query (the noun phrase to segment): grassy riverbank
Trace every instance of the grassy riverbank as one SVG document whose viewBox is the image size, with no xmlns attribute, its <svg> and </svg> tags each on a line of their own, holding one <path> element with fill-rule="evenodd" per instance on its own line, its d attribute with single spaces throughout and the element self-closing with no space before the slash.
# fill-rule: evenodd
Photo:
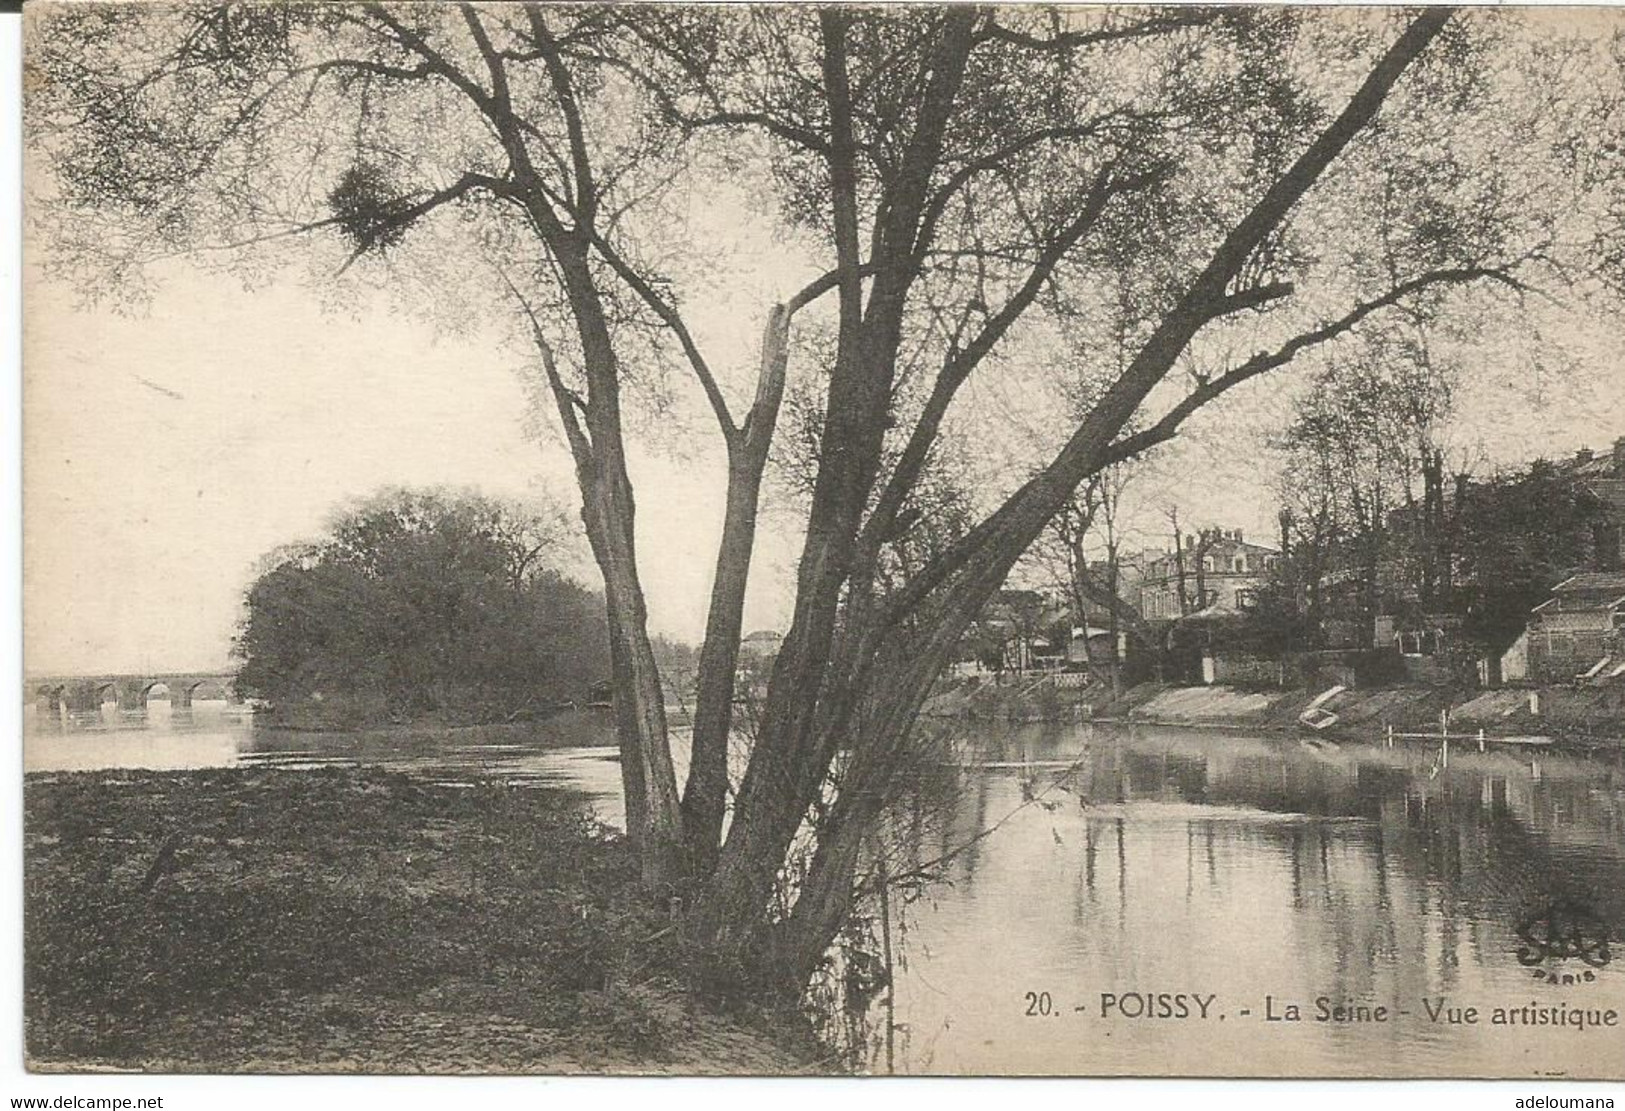
<svg viewBox="0 0 1625 1111">
<path fill-rule="evenodd" d="M 25 1000 L 27 1055 L 33 1069 L 136 1068 L 172 1071 L 370 1072 L 793 1072 L 809 1068 L 817 1051 L 796 1016 L 715 1012 L 691 996 L 675 973 L 684 961 L 665 915 L 638 898 L 636 864 L 623 841 L 589 819 L 574 795 L 481 781 L 459 786 L 381 770 L 224 769 L 184 773 L 112 772 L 31 775 L 25 786 Z"/>
</svg>

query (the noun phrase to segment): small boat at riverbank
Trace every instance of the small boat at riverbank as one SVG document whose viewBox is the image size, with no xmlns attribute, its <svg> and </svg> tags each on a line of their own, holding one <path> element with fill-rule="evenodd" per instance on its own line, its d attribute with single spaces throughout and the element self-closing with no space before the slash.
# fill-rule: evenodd
<svg viewBox="0 0 1625 1111">
<path fill-rule="evenodd" d="M 1323 730 L 1337 723 L 1340 719 L 1339 715 L 1333 712 L 1316 707 L 1312 707 L 1302 712 L 1299 717 L 1299 723 L 1311 729 L 1318 731 Z"/>
<path fill-rule="evenodd" d="M 1326 703 L 1346 690 L 1345 685 L 1335 685 L 1315 697 L 1298 715 L 1299 723 L 1313 730 L 1320 731 L 1336 724 L 1340 719 L 1340 715 L 1324 708 Z"/>
</svg>

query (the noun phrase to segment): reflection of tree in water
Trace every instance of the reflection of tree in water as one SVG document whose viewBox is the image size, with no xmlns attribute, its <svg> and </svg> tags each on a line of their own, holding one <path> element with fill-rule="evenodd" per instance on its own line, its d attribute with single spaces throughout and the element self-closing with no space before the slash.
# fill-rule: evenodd
<svg viewBox="0 0 1625 1111">
<path fill-rule="evenodd" d="M 987 809 L 986 785 L 982 777 L 969 775 L 958 766 L 958 747 L 954 735 L 945 732 L 913 747 L 901 788 L 866 843 L 856 878 L 853 908 L 805 999 L 820 1038 L 849 1070 L 891 1072 L 900 1056 L 911 1058 L 911 1029 L 897 1021 L 892 993 L 896 974 L 907 970 L 912 907 L 922 899 L 934 905 L 933 888 L 952 883 L 947 870 L 965 855 L 974 855 L 982 837 L 955 838 L 966 811 L 979 823 Z"/>
<path fill-rule="evenodd" d="M 1625 920 L 1625 841 L 1620 820 L 1622 784 L 1617 768 L 1594 761 L 1579 774 L 1537 780 L 1528 767 L 1508 758 L 1493 758 L 1436 775 L 1432 763 L 1406 765 L 1390 762 L 1419 756 L 1366 750 L 1331 760 L 1250 757 L 1229 767 L 1219 764 L 1207 790 L 1210 802 L 1359 822 L 1259 823 L 1255 835 L 1291 862 L 1294 907 L 1324 909 L 1313 920 L 1330 928 L 1339 973 L 1367 976 L 1378 961 L 1431 950 L 1417 934 L 1428 921 L 1437 927 L 1434 978 L 1441 988 L 1453 987 L 1467 949 L 1478 959 L 1500 962 L 1512 927 L 1538 903 L 1561 896 L 1587 902 L 1612 923 Z"/>
<path fill-rule="evenodd" d="M 1073 808 L 1068 843 L 1078 855 L 1076 883 L 1070 885 L 1071 921 L 1084 931 L 1104 911 L 1124 928 L 1130 885 L 1148 869 L 1178 868 L 1180 861 L 1135 818 L 1138 804 L 1156 803 L 1159 820 L 1184 821 L 1185 900 L 1241 898 L 1237 863 L 1256 852 L 1284 864 L 1283 908 L 1290 906 L 1305 950 L 1325 956 L 1325 987 L 1352 997 L 1369 991 L 1388 973 L 1450 991 L 1465 965 L 1505 966 L 1515 924 L 1548 898 L 1576 897 L 1613 923 L 1625 922 L 1625 783 L 1619 758 L 1548 757 L 1543 775 L 1514 755 L 1458 753 L 1444 770 L 1434 754 L 1414 750 L 1220 738 L 1164 742 L 1155 731 L 1138 737 L 1098 733 L 1068 755 L 1044 737 L 996 738 L 979 756 L 996 766 L 953 776 L 947 794 L 913 796 L 888 822 L 886 846 L 894 873 L 926 885 L 890 907 L 894 973 L 906 969 L 913 947 L 911 915 L 949 888 L 970 896 L 988 865 L 986 833 L 1018 810 L 1056 803 Z M 884 1070 L 886 984 L 879 984 L 866 1011 L 854 1007 L 846 1034 L 860 1067 Z M 870 906 L 857 947 L 879 953 L 881 920 Z M 907 1041 L 915 1032 L 897 1029 L 898 1053 L 916 1069 L 925 1062 Z"/>
<path fill-rule="evenodd" d="M 998 736 L 990 748 L 982 737 L 973 745 L 956 733 L 943 733 L 913 755 L 906 787 L 892 804 L 865 848 L 854 910 L 807 998 L 821 1037 L 851 1068 L 889 1073 L 904 1058 L 916 1068 L 930 1061 L 930 1047 L 915 1044 L 918 1032 L 895 1018 L 892 990 L 897 975 L 909 970 L 913 916 L 921 905 L 937 910 L 939 894 L 950 888 L 971 892 L 982 867 L 982 847 L 1008 822 L 1029 809 L 1055 812 L 1087 805 L 1089 765 L 1087 760 L 1056 761 L 1048 753 L 1068 730 L 1050 724 L 1040 731 L 1038 744 Z M 1021 800 L 996 808 L 993 801 L 994 779 L 982 770 L 983 764 L 1008 765 L 1017 778 Z M 1117 869 L 1124 871 L 1122 836 L 1117 837 Z"/>
</svg>

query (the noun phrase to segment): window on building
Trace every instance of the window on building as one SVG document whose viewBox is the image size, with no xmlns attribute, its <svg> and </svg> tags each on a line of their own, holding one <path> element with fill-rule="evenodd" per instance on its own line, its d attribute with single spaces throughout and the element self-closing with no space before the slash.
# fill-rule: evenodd
<svg viewBox="0 0 1625 1111">
<path fill-rule="evenodd" d="M 1248 610 L 1255 609 L 1258 603 L 1256 591 L 1249 589 L 1237 590 L 1235 597 L 1237 609 Z"/>
<path fill-rule="evenodd" d="M 1234 559 L 1233 570 L 1238 573 L 1244 573 L 1246 569 L 1245 557 L 1241 555 L 1237 555 Z"/>
<path fill-rule="evenodd" d="M 1438 653 L 1441 639 L 1439 630 L 1401 631 L 1397 636 L 1401 654 L 1412 656 L 1432 656 Z"/>
</svg>

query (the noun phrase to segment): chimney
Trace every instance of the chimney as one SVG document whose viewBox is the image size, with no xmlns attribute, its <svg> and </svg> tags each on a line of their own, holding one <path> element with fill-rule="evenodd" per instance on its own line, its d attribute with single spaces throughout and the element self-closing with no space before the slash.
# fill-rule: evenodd
<svg viewBox="0 0 1625 1111">
<path fill-rule="evenodd" d="M 1614 441 L 1613 454 L 1613 468 L 1615 476 L 1625 478 L 1625 435 Z"/>
<path fill-rule="evenodd" d="M 1244 543 L 1243 529 L 1238 528 L 1234 532 L 1234 538 L 1237 543 Z"/>
<path fill-rule="evenodd" d="M 1576 463 L 1582 465 L 1586 464 L 1592 461 L 1593 457 L 1593 451 L 1589 448 L 1582 448 L 1576 451 L 1575 458 Z"/>
</svg>

